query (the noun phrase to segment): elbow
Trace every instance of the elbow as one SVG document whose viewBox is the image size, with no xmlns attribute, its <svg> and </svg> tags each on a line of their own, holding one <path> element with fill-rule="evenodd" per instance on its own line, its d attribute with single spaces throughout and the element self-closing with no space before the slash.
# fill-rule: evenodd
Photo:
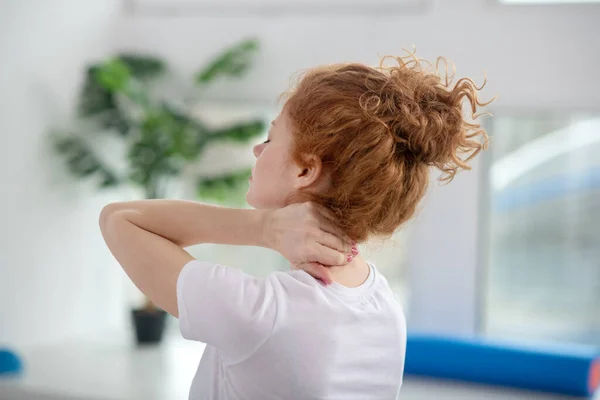
<svg viewBox="0 0 600 400">
<path fill-rule="evenodd" d="M 112 214 L 114 213 L 113 209 L 112 204 L 107 204 L 109 205 L 104 206 L 101 211 L 99 217 L 99 226 L 102 233 L 105 234 L 107 225 L 111 215 Z"/>
<path fill-rule="evenodd" d="M 110 203 L 105 206 L 102 209 L 99 216 L 99 226 L 102 232 L 105 232 L 109 221 L 114 217 L 121 208 L 120 205 L 122 203 Z"/>
</svg>

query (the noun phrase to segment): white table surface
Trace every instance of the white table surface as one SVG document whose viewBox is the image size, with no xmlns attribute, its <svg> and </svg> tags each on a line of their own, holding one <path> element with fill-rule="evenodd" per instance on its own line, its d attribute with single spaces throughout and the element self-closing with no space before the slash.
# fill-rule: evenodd
<svg viewBox="0 0 600 400">
<path fill-rule="evenodd" d="M 186 341 L 174 334 L 170 334 L 159 347 L 138 348 L 126 339 L 67 343 L 46 347 L 23 349 L 19 352 L 24 359 L 25 371 L 21 376 L 0 378 L 0 400 L 187 400 L 189 387 L 204 348 L 203 344 Z M 410 400 L 483 400 L 563 400 L 580 398 L 453 382 L 406 377 L 400 398 Z"/>
</svg>

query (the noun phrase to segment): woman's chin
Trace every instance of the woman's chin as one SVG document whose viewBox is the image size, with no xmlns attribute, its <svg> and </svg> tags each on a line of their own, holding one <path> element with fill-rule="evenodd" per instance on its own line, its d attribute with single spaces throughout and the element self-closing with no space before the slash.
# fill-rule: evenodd
<svg viewBox="0 0 600 400">
<path fill-rule="evenodd" d="M 250 197 L 250 192 L 249 190 L 246 194 L 245 198 L 248 205 L 249 205 L 253 208 L 257 208 L 254 203 L 252 197 L 251 195 Z"/>
<path fill-rule="evenodd" d="M 261 193 L 263 197 L 259 196 L 256 196 L 257 193 L 253 191 L 253 187 L 250 187 L 246 194 L 246 203 L 255 209 L 263 210 L 270 209 L 277 209 L 284 208 L 286 205 L 283 196 L 265 196 L 265 193 Z"/>
<path fill-rule="evenodd" d="M 252 188 L 251 190 L 250 188 L 246 194 L 246 201 L 252 208 L 257 209 L 264 209 L 267 207 L 264 207 L 261 203 L 261 202 L 254 198 L 254 197 L 251 192 Z"/>
</svg>

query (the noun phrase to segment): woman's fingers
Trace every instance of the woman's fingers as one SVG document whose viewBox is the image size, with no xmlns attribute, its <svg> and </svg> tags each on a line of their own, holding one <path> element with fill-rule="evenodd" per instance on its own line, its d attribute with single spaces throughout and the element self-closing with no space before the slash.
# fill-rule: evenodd
<svg viewBox="0 0 600 400">
<path fill-rule="evenodd" d="M 322 231 L 328 234 L 337 238 L 337 245 L 333 246 L 329 246 L 342 251 L 349 252 L 352 246 L 350 238 L 349 238 L 343 233 L 341 229 L 336 226 L 331 222 L 327 221 L 321 221 L 319 226 Z M 332 242 L 330 239 L 328 243 Z"/>
<path fill-rule="evenodd" d="M 336 215 L 330 210 L 326 207 L 316 203 L 311 203 L 313 206 L 315 210 L 317 210 L 320 215 L 330 221 L 335 221 L 338 219 Z"/>
<path fill-rule="evenodd" d="M 342 237 L 346 236 L 333 224 L 328 222 L 323 222 L 321 226 L 322 232 L 318 240 L 319 243 L 330 248 L 345 254 L 346 256 L 351 255 L 351 259 L 346 259 L 345 263 L 350 262 L 352 258 L 359 253 L 358 249 L 354 243 L 347 241 Z"/>
<path fill-rule="evenodd" d="M 328 268 L 318 263 L 310 262 L 312 263 L 307 263 L 303 264 L 299 267 L 308 273 L 312 276 L 322 281 L 327 284 L 332 284 L 332 279 L 331 274 Z"/>
<path fill-rule="evenodd" d="M 338 236 L 330 232 L 329 230 L 323 229 L 320 233 L 318 239 L 317 237 L 317 242 L 324 246 L 326 246 L 341 253 L 347 254 L 351 254 L 352 250 L 352 246 L 347 242 L 343 240 Z"/>
<path fill-rule="evenodd" d="M 328 266 L 340 266 L 345 265 L 352 260 L 353 256 L 352 253 L 344 253 L 321 244 L 317 244 L 317 246 L 312 253 L 309 262 L 315 262 Z"/>
<path fill-rule="evenodd" d="M 313 202 L 306 204 L 309 211 L 317 221 L 320 232 L 316 232 L 316 237 L 313 237 L 318 247 L 316 247 L 310 252 L 313 259 L 309 260 L 329 266 L 345 265 L 351 261 L 358 254 L 358 250 L 355 244 L 336 224 L 336 216 L 332 211 L 325 207 Z"/>
<path fill-rule="evenodd" d="M 339 237 L 343 241 L 347 243 L 351 246 L 353 246 L 353 242 L 351 238 L 342 231 L 335 223 L 337 218 L 333 212 L 327 208 L 321 205 L 312 202 L 315 210 L 319 213 L 322 218 L 319 219 L 319 223 L 322 230 L 323 230 Z"/>
</svg>

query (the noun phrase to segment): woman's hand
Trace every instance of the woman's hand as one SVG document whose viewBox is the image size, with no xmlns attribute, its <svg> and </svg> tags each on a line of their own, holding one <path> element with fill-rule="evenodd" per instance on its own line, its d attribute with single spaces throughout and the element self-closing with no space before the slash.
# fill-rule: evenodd
<svg viewBox="0 0 600 400">
<path fill-rule="evenodd" d="M 331 278 L 328 266 L 346 265 L 358 253 L 354 243 L 333 223 L 334 215 L 324 207 L 311 202 L 293 204 L 281 209 L 269 211 L 265 220 L 264 233 L 271 248 L 279 252 L 295 267 L 303 270 L 326 283 L 331 283 Z"/>
</svg>

